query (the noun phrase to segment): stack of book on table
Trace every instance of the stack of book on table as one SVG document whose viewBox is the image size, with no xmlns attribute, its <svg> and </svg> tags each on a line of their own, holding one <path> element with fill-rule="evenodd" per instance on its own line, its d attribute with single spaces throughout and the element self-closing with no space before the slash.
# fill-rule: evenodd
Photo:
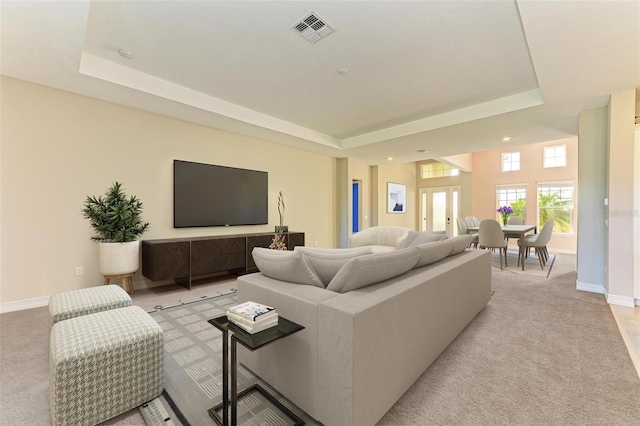
<svg viewBox="0 0 640 426">
<path fill-rule="evenodd" d="M 257 333 L 278 325 L 278 315 L 275 308 L 254 302 L 250 301 L 228 308 L 226 315 L 229 321 L 243 330 L 251 334 Z"/>
</svg>

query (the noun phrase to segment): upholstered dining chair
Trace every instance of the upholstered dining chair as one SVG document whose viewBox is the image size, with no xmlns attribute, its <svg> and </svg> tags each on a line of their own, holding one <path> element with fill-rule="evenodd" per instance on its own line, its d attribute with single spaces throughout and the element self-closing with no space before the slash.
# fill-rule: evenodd
<svg viewBox="0 0 640 426">
<path fill-rule="evenodd" d="M 516 216 L 510 216 L 507 221 L 507 225 L 523 225 L 524 221 L 520 217 Z M 504 237 L 507 241 L 508 243 L 509 238 L 514 238 L 519 239 L 521 234 L 517 233 L 504 233 Z"/>
<path fill-rule="evenodd" d="M 507 267 L 507 249 L 508 245 L 503 235 L 503 231 L 498 221 L 491 219 L 485 219 L 480 222 L 479 229 L 479 244 L 480 248 L 486 248 L 499 249 L 501 270 L 503 269 L 502 262 L 502 257 L 504 254 L 504 266 Z"/>
<path fill-rule="evenodd" d="M 465 219 L 467 226 L 468 227 L 479 227 L 480 222 L 479 221 L 477 217 L 473 216 L 466 216 Z"/>
<path fill-rule="evenodd" d="M 468 233 L 467 231 L 467 227 L 466 222 L 463 218 L 459 217 L 456 218 L 459 234 L 460 235 L 464 235 Z M 479 234 L 477 233 L 471 233 L 469 234 L 473 237 L 472 238 L 470 245 L 474 247 L 474 248 L 478 248 L 479 238 Z"/>
<path fill-rule="evenodd" d="M 518 241 L 519 248 L 518 267 L 522 261 L 522 265 L 524 271 L 524 260 L 530 249 L 533 247 L 540 263 L 541 269 L 543 269 L 548 259 L 548 254 L 547 245 L 551 237 L 554 223 L 554 218 L 549 218 L 539 234 L 529 235 Z"/>
</svg>

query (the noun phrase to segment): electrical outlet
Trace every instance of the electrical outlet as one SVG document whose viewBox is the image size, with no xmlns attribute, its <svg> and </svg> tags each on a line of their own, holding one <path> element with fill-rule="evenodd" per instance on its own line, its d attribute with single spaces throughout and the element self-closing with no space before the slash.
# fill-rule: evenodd
<svg viewBox="0 0 640 426">
<path fill-rule="evenodd" d="M 314 243 L 314 247 L 315 245 L 317 248 L 318 243 L 316 240 Z"/>
<path fill-rule="evenodd" d="M 82 276 L 84 274 L 83 267 L 81 266 L 75 268 L 75 275 L 78 276 Z"/>
</svg>

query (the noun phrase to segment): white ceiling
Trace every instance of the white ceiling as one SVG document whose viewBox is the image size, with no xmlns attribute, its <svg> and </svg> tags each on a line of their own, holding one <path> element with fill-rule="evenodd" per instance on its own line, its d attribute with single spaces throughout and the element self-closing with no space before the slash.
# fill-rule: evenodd
<svg viewBox="0 0 640 426">
<path fill-rule="evenodd" d="M 610 92 L 640 87 L 640 1 L 631 1 L 273 1 L 1 1 L 1 70 L 4 75 L 332 156 L 351 157 L 370 164 L 384 164 L 391 155 L 397 163 L 502 147 L 504 135 L 513 137 L 508 146 L 577 136 L 579 111 L 606 105 Z M 312 45 L 290 27 L 312 11 L 334 28 L 334 32 Z M 119 56 L 119 48 L 132 52 L 132 60 Z M 348 71 L 343 75 L 336 73 L 341 67 Z"/>
</svg>

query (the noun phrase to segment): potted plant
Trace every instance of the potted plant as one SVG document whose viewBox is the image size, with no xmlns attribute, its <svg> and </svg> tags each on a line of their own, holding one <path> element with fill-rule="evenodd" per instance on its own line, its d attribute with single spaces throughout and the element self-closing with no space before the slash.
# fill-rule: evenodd
<svg viewBox="0 0 640 426">
<path fill-rule="evenodd" d="M 88 196 L 84 203 L 83 216 L 89 220 L 95 234 L 91 239 L 100 242 L 100 274 L 107 276 L 116 276 L 135 272 L 139 266 L 139 242 L 138 237 L 147 230 L 149 224 L 141 219 L 142 203 L 134 196 L 127 197 L 124 192 L 120 183 L 116 182 L 105 192 L 104 196 L 92 197 Z"/>
</svg>

